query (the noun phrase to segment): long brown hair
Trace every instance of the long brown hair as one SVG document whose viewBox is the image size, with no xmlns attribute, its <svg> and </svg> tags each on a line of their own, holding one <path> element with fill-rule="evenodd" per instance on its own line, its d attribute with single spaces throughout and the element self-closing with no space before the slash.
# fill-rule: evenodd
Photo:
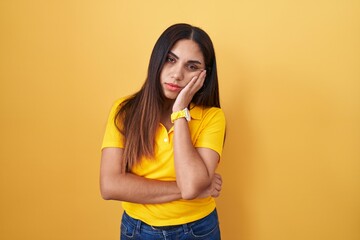
<svg viewBox="0 0 360 240">
<path fill-rule="evenodd" d="M 196 105 L 210 107 L 220 107 L 218 80 L 215 54 L 212 42 L 208 34 L 201 29 L 190 25 L 181 23 L 173 25 L 166 29 L 158 39 L 153 49 L 149 63 L 146 81 L 140 90 L 129 98 L 120 104 L 115 119 L 115 123 L 119 131 L 124 135 L 125 141 L 124 145 L 123 162 L 126 167 L 126 171 L 130 171 L 132 167 L 140 162 L 142 157 L 154 158 L 155 135 L 159 125 L 163 104 L 165 99 L 160 82 L 160 74 L 169 52 L 176 42 L 182 39 L 189 39 L 195 41 L 199 46 L 204 56 L 207 73 L 203 87 L 194 95 L 192 102 Z"/>
</svg>

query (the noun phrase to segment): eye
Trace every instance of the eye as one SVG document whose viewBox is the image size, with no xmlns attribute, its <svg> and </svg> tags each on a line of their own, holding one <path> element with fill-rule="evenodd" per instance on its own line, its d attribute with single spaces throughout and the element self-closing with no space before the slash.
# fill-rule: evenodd
<svg viewBox="0 0 360 240">
<path fill-rule="evenodd" d="M 175 58 L 171 57 L 172 56 L 167 56 L 166 60 L 167 62 L 174 63 L 175 62 Z"/>
<path fill-rule="evenodd" d="M 199 67 L 198 66 L 194 64 L 191 64 L 186 67 L 191 71 L 195 71 L 199 70 Z"/>
</svg>

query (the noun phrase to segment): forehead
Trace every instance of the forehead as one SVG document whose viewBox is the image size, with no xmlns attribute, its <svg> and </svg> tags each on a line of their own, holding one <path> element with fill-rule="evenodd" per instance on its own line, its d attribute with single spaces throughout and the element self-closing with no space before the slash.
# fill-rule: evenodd
<svg viewBox="0 0 360 240">
<path fill-rule="evenodd" d="M 198 60 L 202 62 L 204 58 L 200 48 L 198 44 L 192 40 L 187 39 L 183 39 L 178 41 L 177 41 L 171 49 L 170 51 L 175 54 L 181 59 L 183 58 L 185 60 Z"/>
</svg>

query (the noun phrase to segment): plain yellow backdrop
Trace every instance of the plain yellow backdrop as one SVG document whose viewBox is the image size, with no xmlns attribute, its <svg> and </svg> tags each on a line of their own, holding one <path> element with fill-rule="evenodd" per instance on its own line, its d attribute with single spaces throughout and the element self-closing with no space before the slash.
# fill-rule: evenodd
<svg viewBox="0 0 360 240">
<path fill-rule="evenodd" d="M 0 2 L 0 134 L 0 239 L 13 240 L 82 240 L 119 239 L 119 226 L 122 210 L 119 202 L 101 200 L 98 187 L 100 148 L 107 115 L 113 100 L 138 90 L 145 78 L 149 57 L 155 41 L 165 28 L 174 23 L 185 22 L 204 28 L 213 39 L 217 55 L 222 105 L 228 121 L 226 145 L 219 170 L 225 180 L 222 195 L 217 201 L 223 240 L 360 240 L 360 2 L 356 0 L 323 0 L 287 1 L 283 0 L 223 1 L 206 0 L 190 1 L 139 1 L 107 0 L 102 1 L 68 0 L 61 1 L 41 0 L 12 0 Z"/>
</svg>

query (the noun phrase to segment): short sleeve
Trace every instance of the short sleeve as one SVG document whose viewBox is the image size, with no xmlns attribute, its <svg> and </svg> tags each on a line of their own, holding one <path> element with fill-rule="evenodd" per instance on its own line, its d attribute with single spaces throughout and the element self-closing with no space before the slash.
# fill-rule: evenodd
<svg viewBox="0 0 360 240">
<path fill-rule="evenodd" d="M 204 113 L 202 124 L 202 128 L 198 137 L 195 143 L 195 147 L 200 148 L 208 148 L 213 150 L 217 152 L 221 157 L 223 148 L 225 135 L 226 123 L 224 112 L 219 108 L 212 108 Z"/>
<path fill-rule="evenodd" d="M 118 106 L 119 106 L 123 99 L 120 99 L 114 103 L 110 111 L 106 125 L 105 132 L 103 139 L 102 145 L 101 149 L 108 147 L 114 147 L 123 148 L 124 146 L 124 137 L 119 131 L 115 125 L 115 116 L 118 110 Z"/>
</svg>

